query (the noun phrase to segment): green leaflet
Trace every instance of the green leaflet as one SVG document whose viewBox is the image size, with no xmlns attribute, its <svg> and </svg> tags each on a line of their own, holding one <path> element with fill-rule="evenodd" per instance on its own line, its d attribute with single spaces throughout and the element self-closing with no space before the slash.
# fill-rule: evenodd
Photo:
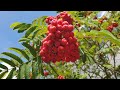
<svg viewBox="0 0 120 90">
<path fill-rule="evenodd" d="M 21 24 L 20 22 L 16 22 L 12 24 L 11 23 L 10 28 L 13 28 Z"/>
<path fill-rule="evenodd" d="M 35 30 L 37 26 L 34 26 L 30 28 L 26 31 L 25 36 L 26 39 L 34 30 L 35 32 Z"/>
<path fill-rule="evenodd" d="M 21 64 L 23 64 L 23 61 L 17 56 L 11 53 L 7 52 L 3 52 L 2 54 L 3 54 L 14 59 L 20 63 Z"/>
<path fill-rule="evenodd" d="M 29 62 L 27 64 L 26 62 L 25 69 L 25 79 L 30 79 L 30 75 L 31 71 L 30 69 L 32 68 L 32 64 L 33 63 Z"/>
<path fill-rule="evenodd" d="M 0 79 L 1 79 L 9 72 L 5 71 L 0 74 Z"/>
<path fill-rule="evenodd" d="M 8 69 L 5 65 L 1 64 L 0 63 L 0 68 L 8 70 Z"/>
<path fill-rule="evenodd" d="M 24 24 L 26 25 L 22 25 L 18 30 L 18 33 L 22 33 L 28 29 L 31 25 L 32 24 Z"/>
<path fill-rule="evenodd" d="M 32 79 L 35 79 L 37 77 L 38 73 L 38 63 L 36 62 L 32 62 Z"/>
<path fill-rule="evenodd" d="M 8 49 L 11 50 L 12 50 L 18 53 L 23 56 L 25 57 L 23 58 L 26 58 L 29 62 L 29 57 L 24 50 L 22 50 L 18 48 L 17 48 L 12 47 Z"/>
<path fill-rule="evenodd" d="M 12 68 L 8 75 L 6 79 L 12 79 L 13 75 L 13 72 L 17 69 L 13 68 L 13 70 Z"/>
<path fill-rule="evenodd" d="M 0 60 L 14 67 L 16 66 L 12 61 L 5 58 L 0 58 Z"/>
<path fill-rule="evenodd" d="M 27 24 L 26 23 L 22 23 L 17 25 L 12 29 L 14 30 L 18 29 L 22 26 Z"/>
<path fill-rule="evenodd" d="M 116 38 L 113 34 L 106 30 L 101 30 L 99 33 L 110 40 L 111 41 L 117 45 L 120 46 L 120 40 Z"/>
<path fill-rule="evenodd" d="M 23 46 L 27 48 L 34 57 L 36 57 L 36 52 L 33 47 L 26 43 L 22 43 Z"/>
<path fill-rule="evenodd" d="M 18 79 L 25 79 L 25 68 L 26 64 L 22 64 L 24 65 L 21 65 L 19 70 L 18 73 Z"/>
<path fill-rule="evenodd" d="M 22 38 L 18 41 L 21 42 L 29 42 L 31 40 L 27 38 Z"/>
</svg>

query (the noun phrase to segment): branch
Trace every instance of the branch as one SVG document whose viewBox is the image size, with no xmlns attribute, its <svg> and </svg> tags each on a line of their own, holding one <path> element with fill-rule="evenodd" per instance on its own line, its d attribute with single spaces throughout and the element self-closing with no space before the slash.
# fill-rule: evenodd
<svg viewBox="0 0 120 90">
<path fill-rule="evenodd" d="M 59 75 L 56 71 L 51 65 L 49 62 L 49 65 L 54 72 L 55 72 L 58 77 Z"/>
<path fill-rule="evenodd" d="M 113 55 L 114 65 L 114 74 L 116 80 L 117 78 L 117 76 L 115 71 L 116 65 L 115 54 L 113 51 Z"/>
</svg>

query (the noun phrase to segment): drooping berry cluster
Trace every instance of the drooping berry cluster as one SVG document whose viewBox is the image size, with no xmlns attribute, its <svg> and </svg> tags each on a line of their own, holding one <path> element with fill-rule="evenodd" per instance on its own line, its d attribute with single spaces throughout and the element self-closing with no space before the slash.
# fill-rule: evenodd
<svg viewBox="0 0 120 90">
<path fill-rule="evenodd" d="M 46 19 L 46 23 L 48 24 L 48 28 L 47 37 L 43 39 L 42 44 L 42 46 L 40 48 L 40 56 L 41 56 L 43 61 L 47 63 L 49 62 L 53 62 L 55 63 L 56 61 L 60 62 L 58 61 L 75 62 L 80 57 L 79 52 L 77 38 L 74 37 L 74 33 L 72 32 L 74 28 L 73 24 L 72 26 L 73 20 L 70 15 L 66 12 L 64 12 L 66 11 L 62 12 L 55 17 L 53 17 L 51 16 Z"/>
<path fill-rule="evenodd" d="M 108 31 L 112 32 L 113 28 L 118 26 L 118 23 L 115 22 L 113 23 L 109 26 L 107 28 Z"/>
</svg>

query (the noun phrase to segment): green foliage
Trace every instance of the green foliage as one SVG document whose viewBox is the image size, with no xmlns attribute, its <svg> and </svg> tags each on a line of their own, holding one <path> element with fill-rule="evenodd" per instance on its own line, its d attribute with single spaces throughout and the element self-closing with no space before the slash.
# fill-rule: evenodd
<svg viewBox="0 0 120 90">
<path fill-rule="evenodd" d="M 11 58 L 16 60 L 17 61 L 21 64 L 23 64 L 23 61 L 17 56 L 11 53 L 7 52 L 3 52 L 2 54 L 7 56 Z"/>
<path fill-rule="evenodd" d="M 6 79 L 12 79 L 12 78 L 14 74 L 15 68 L 11 69 L 11 70 L 8 75 Z"/>
<path fill-rule="evenodd" d="M 12 62 L 12 61 L 5 58 L 0 58 L 1 61 L 7 63 L 7 64 L 12 66 L 13 67 L 17 66 Z"/>
<path fill-rule="evenodd" d="M 18 48 L 17 48 L 12 47 L 8 49 L 16 52 L 25 58 L 29 61 L 29 57 L 24 50 L 22 50 Z"/>
<path fill-rule="evenodd" d="M 1 64 L 0 63 L 0 68 L 8 70 L 8 69 L 5 65 Z"/>
<path fill-rule="evenodd" d="M 26 47 L 33 56 L 36 57 L 36 52 L 34 48 L 28 44 L 26 43 L 22 43 L 23 46 Z"/>
<path fill-rule="evenodd" d="M 40 79 L 55 78 L 55 79 L 59 76 L 57 75 L 61 75 L 65 76 L 65 79 L 84 79 L 88 78 L 92 79 L 97 78 L 108 79 L 115 78 L 117 79 L 120 74 L 119 73 L 119 67 L 120 65 L 117 65 L 116 62 L 115 58 L 118 53 L 120 49 L 120 41 L 119 37 L 120 29 L 119 23 L 120 25 L 120 11 L 107 11 L 107 13 L 100 18 L 95 18 L 100 11 L 68 11 L 68 12 L 74 20 L 73 24 L 75 28 L 74 30 L 74 34 L 77 39 L 78 39 L 80 52 L 80 56 L 81 58 L 74 63 L 65 63 L 61 62 L 51 63 L 44 63 L 39 55 L 39 49 L 41 45 L 41 41 L 46 35 L 47 29 L 47 25 L 45 22 L 45 20 L 47 16 L 44 16 L 37 18 L 30 24 L 18 22 L 13 23 L 10 27 L 17 31 L 19 33 L 25 33 L 19 40 L 24 47 L 24 49 L 21 49 L 14 47 L 9 48 L 9 50 L 13 51 L 19 55 L 21 56 L 19 57 L 12 53 L 8 52 L 4 52 L 1 54 L 10 58 L 11 59 L 0 57 L 0 61 L 5 63 L 11 66 L 11 70 L 8 70 L 8 67 L 4 65 L 1 62 L 0 67 L 0 78 L 4 78 L 8 73 L 6 79 L 11 79 L 15 76 L 17 76 L 17 79 Z M 114 21 L 118 23 L 118 27 L 114 27 L 112 32 L 108 31 L 107 27 L 111 25 Z M 48 71 L 49 75 L 45 76 L 43 71 Z M 103 23 L 99 23 L 101 22 L 98 20 L 103 20 Z M 80 27 L 76 25 L 80 23 Z M 61 11 L 56 12 L 60 14 Z M 28 61 L 24 62 L 24 60 L 25 59 Z M 105 20 L 103 19 L 106 18 Z"/>
</svg>

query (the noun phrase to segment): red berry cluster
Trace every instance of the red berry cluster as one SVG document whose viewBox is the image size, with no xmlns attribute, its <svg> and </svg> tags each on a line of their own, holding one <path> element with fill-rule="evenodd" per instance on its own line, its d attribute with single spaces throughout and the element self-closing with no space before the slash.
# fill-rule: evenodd
<svg viewBox="0 0 120 90">
<path fill-rule="evenodd" d="M 65 79 L 64 76 L 60 75 L 56 78 L 59 79 Z"/>
<path fill-rule="evenodd" d="M 50 75 L 49 74 L 49 72 L 48 71 L 44 71 L 44 76 Z"/>
<path fill-rule="evenodd" d="M 43 39 L 42 44 L 42 46 L 40 48 L 40 56 L 41 56 L 43 61 L 47 63 L 49 62 L 53 62 L 55 63 L 56 61 L 60 62 L 58 61 L 75 62 L 80 57 L 79 52 L 77 38 L 74 37 L 74 33 L 72 32 L 74 28 L 73 24 L 72 26 L 73 20 L 70 15 L 66 12 L 64 12 L 66 11 L 62 12 L 55 17 L 53 17 L 51 16 L 46 19 L 46 23 L 48 24 L 48 28 L 47 37 Z"/>
<path fill-rule="evenodd" d="M 112 23 L 112 25 L 108 26 L 107 29 L 108 31 L 112 32 L 113 28 L 118 26 L 118 23 L 114 22 L 116 23 Z"/>
</svg>

